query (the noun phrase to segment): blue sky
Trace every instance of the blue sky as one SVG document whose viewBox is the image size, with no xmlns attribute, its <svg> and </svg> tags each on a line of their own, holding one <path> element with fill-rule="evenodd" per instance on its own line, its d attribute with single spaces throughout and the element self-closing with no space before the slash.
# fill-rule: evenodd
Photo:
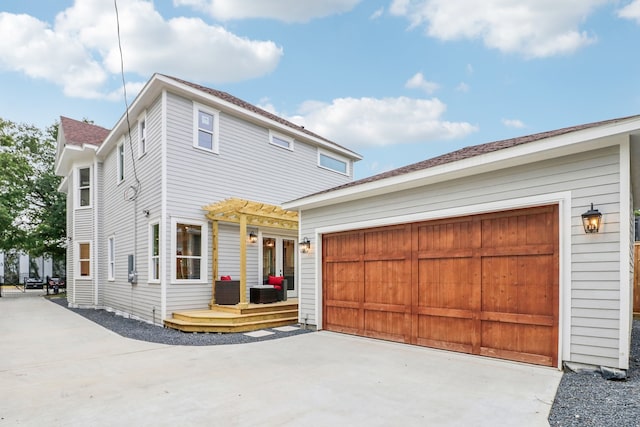
<svg viewBox="0 0 640 427">
<path fill-rule="evenodd" d="M 355 165 L 357 179 L 467 146 L 616 117 L 640 114 L 640 0 L 360 0 L 156 0 L 117 0 L 129 102 L 154 72 L 164 73 L 225 91 L 289 119 L 362 154 L 365 158 Z M 62 115 L 78 119 L 86 118 L 110 129 L 124 112 L 113 0 L 3 0 L 0 10 L 0 118 L 47 127 Z"/>
</svg>

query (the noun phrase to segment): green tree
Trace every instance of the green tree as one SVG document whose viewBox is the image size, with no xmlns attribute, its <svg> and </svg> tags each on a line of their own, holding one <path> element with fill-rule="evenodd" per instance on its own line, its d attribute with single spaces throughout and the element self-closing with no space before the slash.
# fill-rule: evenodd
<svg viewBox="0 0 640 427">
<path fill-rule="evenodd" d="M 34 256 L 47 255 L 57 258 L 63 257 L 65 253 L 66 215 L 66 196 L 57 190 L 62 178 L 55 175 L 54 170 L 58 124 L 54 124 L 43 131 L 32 125 L 18 124 L 0 118 L 0 250 L 20 249 Z"/>
</svg>

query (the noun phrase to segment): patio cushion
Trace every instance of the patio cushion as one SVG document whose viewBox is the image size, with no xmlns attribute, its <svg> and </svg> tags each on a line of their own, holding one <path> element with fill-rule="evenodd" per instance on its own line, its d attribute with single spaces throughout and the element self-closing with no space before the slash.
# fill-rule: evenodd
<svg viewBox="0 0 640 427">
<path fill-rule="evenodd" d="M 284 278 L 283 276 L 271 276 L 271 274 L 268 278 L 268 284 L 271 285 L 275 285 L 282 286 Z"/>
</svg>

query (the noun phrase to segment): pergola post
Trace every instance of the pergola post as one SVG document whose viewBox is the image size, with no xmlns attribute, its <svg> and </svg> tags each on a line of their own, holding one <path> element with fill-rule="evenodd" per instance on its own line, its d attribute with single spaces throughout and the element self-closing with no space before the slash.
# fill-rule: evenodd
<svg viewBox="0 0 640 427">
<path fill-rule="evenodd" d="M 240 239 L 240 301 L 239 306 L 244 307 L 248 306 L 246 295 L 246 290 L 247 276 L 246 272 L 247 258 L 247 218 L 245 214 L 241 214 L 239 223 L 240 227 L 240 233 L 239 231 Z"/>
<path fill-rule="evenodd" d="M 211 307 L 215 305 L 216 301 L 215 296 L 215 283 L 219 276 L 218 258 L 219 248 L 219 221 L 215 220 L 213 222 L 212 255 L 212 294 L 211 292 L 212 298 L 210 304 Z"/>
</svg>

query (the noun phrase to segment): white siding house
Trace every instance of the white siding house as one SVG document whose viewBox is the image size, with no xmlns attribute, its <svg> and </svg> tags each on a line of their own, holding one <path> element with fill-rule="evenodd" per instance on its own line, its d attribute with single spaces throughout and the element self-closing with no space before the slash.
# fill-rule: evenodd
<svg viewBox="0 0 640 427">
<path fill-rule="evenodd" d="M 301 316 L 319 329 L 335 330 L 423 345 L 544 364 L 559 367 L 566 361 L 628 369 L 632 315 L 633 237 L 634 233 L 633 210 L 640 206 L 640 116 L 590 124 L 472 147 L 285 203 L 284 209 L 298 209 L 301 220 L 299 238 L 310 237 L 313 250 L 301 257 Z M 422 264 L 412 271 L 414 293 L 403 303 L 381 307 L 387 303 L 368 287 L 366 237 L 402 224 L 441 227 L 441 233 L 463 219 L 482 221 L 482 234 L 492 215 L 522 221 L 525 215 L 518 212 L 542 206 L 551 206 L 559 212 L 554 220 L 557 231 L 552 243 L 557 246 L 556 259 L 547 264 L 553 267 L 549 290 L 557 295 L 557 300 L 541 294 L 539 304 L 553 305 L 547 326 L 553 331 L 547 355 L 543 358 L 528 346 L 534 335 L 515 333 L 505 340 L 513 341 L 488 343 L 492 328 L 504 328 L 510 321 L 516 329 L 520 320 L 533 318 L 536 313 L 518 312 L 519 298 L 505 299 L 505 314 L 485 311 L 493 300 L 481 298 L 475 310 L 467 310 L 455 306 L 453 297 L 442 301 L 429 300 L 427 289 L 418 284 Z M 350 269 L 344 261 L 341 274 L 334 275 L 328 266 L 340 255 L 322 248 L 337 238 L 358 234 L 365 235 L 364 270 Z M 535 270 L 524 278 L 506 269 L 502 277 L 507 284 L 499 292 L 507 292 L 510 281 L 520 295 L 526 295 L 527 280 L 544 274 Z M 581 215 L 590 209 L 591 204 L 602 213 L 602 224 L 598 233 L 584 233 Z M 359 280 L 364 280 L 362 295 L 340 295 L 334 286 L 351 271 L 355 287 Z M 484 257 L 476 272 L 479 293 L 493 296 L 483 281 L 497 272 L 485 270 L 487 257 L 499 258 L 499 252 Z M 464 334 L 453 327 L 466 318 L 478 327 L 477 341 L 464 346 Z M 407 328 L 406 334 L 375 322 L 380 316 L 390 316 L 393 310 L 407 314 L 396 328 Z M 416 236 L 411 250 L 415 261 L 422 256 L 418 248 L 420 236 Z M 507 239 L 512 237 L 494 230 L 490 238 Z M 443 282 L 440 298 L 455 284 Z M 517 260 L 523 266 L 530 254 L 525 254 Z M 449 323 L 440 322 L 433 314 L 447 317 Z M 460 337 L 459 341 L 436 335 L 441 332 L 452 337 Z M 358 253 L 350 253 L 352 263 L 358 262 Z M 522 240 L 535 240 L 535 236 L 523 235 Z M 441 331 L 436 331 L 434 326 L 447 324 Z"/>
<path fill-rule="evenodd" d="M 155 74 L 112 130 L 62 117 L 59 135 L 56 173 L 66 178 L 59 189 L 68 193 L 68 283 L 68 301 L 71 306 L 104 308 L 159 324 L 177 310 L 207 308 L 211 300 L 213 275 L 212 256 L 213 227 L 205 215 L 204 206 L 230 198 L 237 198 L 274 205 L 293 198 L 351 182 L 353 178 L 353 163 L 361 158 L 358 154 L 307 130 L 228 94 L 168 76 Z M 257 227 L 248 228 L 259 236 L 258 242 L 247 246 L 247 285 L 262 283 L 266 271 L 261 258 L 263 242 L 270 238 L 282 244 L 293 241 L 297 249 L 297 234 Z M 217 238 L 220 243 L 219 270 L 221 275 L 239 276 L 239 226 L 221 223 Z M 338 163 L 327 166 L 321 159 L 327 157 Z M 130 262 L 137 275 L 131 284 Z"/>
</svg>

